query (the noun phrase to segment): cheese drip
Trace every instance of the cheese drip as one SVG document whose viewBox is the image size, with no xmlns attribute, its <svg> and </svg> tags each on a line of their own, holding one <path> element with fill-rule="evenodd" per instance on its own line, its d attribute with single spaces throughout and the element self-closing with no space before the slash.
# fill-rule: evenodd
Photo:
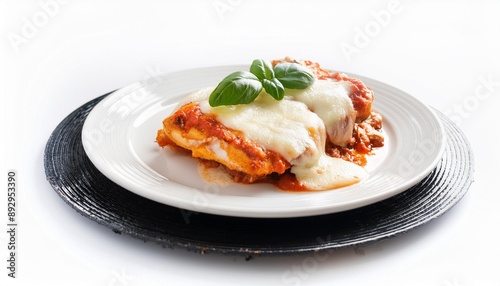
<svg viewBox="0 0 500 286">
<path fill-rule="evenodd" d="M 211 107 L 208 102 L 208 98 L 214 87 L 205 88 L 188 96 L 179 105 L 191 102 L 198 102 L 202 112 L 206 114 L 215 114 L 218 121 L 228 128 L 242 131 L 248 139 L 253 140 L 267 149 L 281 154 L 292 166 L 291 171 L 302 185 L 311 190 L 322 190 L 341 187 L 356 183 L 366 176 L 366 171 L 356 164 L 326 155 L 325 148 L 327 133 L 329 138 L 344 144 L 351 138 L 355 115 L 349 96 L 350 84 L 330 81 L 316 80 L 314 84 L 304 90 L 286 90 L 287 94 L 283 100 L 277 101 L 263 92 L 251 104 Z"/>
<path fill-rule="evenodd" d="M 349 142 L 352 136 L 356 115 L 351 99 L 349 97 L 349 93 L 351 92 L 352 84 L 346 81 L 340 82 L 336 82 L 324 80 L 317 80 L 313 85 L 303 90 L 291 90 L 287 93 L 292 96 L 293 100 L 305 103 L 309 109 L 318 115 L 323 121 L 326 127 L 327 133 L 331 142 L 339 146 L 346 146 Z"/>
</svg>

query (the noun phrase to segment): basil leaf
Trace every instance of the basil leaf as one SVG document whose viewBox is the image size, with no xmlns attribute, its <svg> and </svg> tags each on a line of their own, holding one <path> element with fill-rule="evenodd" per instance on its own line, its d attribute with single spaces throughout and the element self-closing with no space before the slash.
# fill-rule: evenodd
<svg viewBox="0 0 500 286">
<path fill-rule="evenodd" d="M 277 64 L 274 68 L 275 77 L 282 83 L 285 88 L 294 89 L 304 89 L 311 85 L 315 80 L 314 75 L 305 67 L 299 64 L 293 63 L 284 62 Z"/>
<path fill-rule="evenodd" d="M 262 90 L 262 84 L 254 74 L 246 71 L 239 71 L 231 74 L 224 78 L 218 85 L 210 95 L 209 99 L 209 103 L 211 107 L 226 105 L 246 104 L 252 102 L 259 94 Z"/>
<path fill-rule="evenodd" d="M 311 85 L 315 79 L 314 75 L 305 67 L 295 63 L 279 63 L 273 68 L 271 62 L 260 59 L 255 59 L 250 67 L 250 71 L 240 71 L 232 73 L 222 80 L 210 95 L 209 99 L 209 103 L 211 107 L 226 105 L 248 104 L 255 100 L 264 88 L 267 93 L 277 100 L 283 100 L 285 93 L 285 88 L 294 89 L 304 89 Z"/>
<path fill-rule="evenodd" d="M 266 92 L 270 95 L 277 100 L 282 100 L 284 97 L 285 92 L 282 84 L 278 79 L 274 78 L 270 79 L 272 80 L 265 79 L 261 82 Z"/>
<path fill-rule="evenodd" d="M 253 61 L 251 66 L 250 67 L 250 72 L 257 76 L 261 81 L 265 79 L 270 79 L 274 78 L 274 73 L 272 65 L 269 61 L 266 61 L 261 59 L 257 59 Z"/>
</svg>

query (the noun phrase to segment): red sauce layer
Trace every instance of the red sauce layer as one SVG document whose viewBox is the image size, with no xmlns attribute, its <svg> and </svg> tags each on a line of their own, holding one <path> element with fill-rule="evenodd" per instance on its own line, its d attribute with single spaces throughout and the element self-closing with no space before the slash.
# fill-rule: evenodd
<svg viewBox="0 0 500 286">
<path fill-rule="evenodd" d="M 274 184 L 279 189 L 291 191 L 308 191 L 308 189 L 301 185 L 289 170 L 291 166 L 279 153 L 267 150 L 257 143 L 247 139 L 241 131 L 229 129 L 220 123 L 213 114 L 203 114 L 198 105 L 192 103 L 181 108 L 173 116 L 173 123 L 180 129 L 187 133 L 192 128 L 199 130 L 205 137 L 215 137 L 230 144 L 243 151 L 254 163 L 253 169 L 261 168 L 264 161 L 270 161 L 275 172 L 264 176 L 232 170 L 223 165 L 236 183 L 243 183 L 265 182 Z M 337 72 L 333 73 L 320 67 L 318 63 L 306 60 L 297 61 L 290 58 L 272 61 L 273 66 L 282 61 L 298 63 L 309 68 L 319 80 L 347 81 L 351 83 L 353 90 L 350 95 L 357 116 L 352 138 L 349 144 L 345 147 L 338 146 L 328 142 L 324 149 L 328 155 L 346 160 L 362 166 L 366 165 L 366 156 L 372 153 L 373 148 L 384 146 L 384 138 L 380 131 L 382 127 L 382 116 L 370 110 L 374 97 L 372 90 L 367 87 L 358 79 L 349 77 L 345 74 Z M 163 130 L 158 130 L 157 141 L 160 146 L 168 146 L 172 149 L 180 149 L 177 145 L 169 139 Z M 217 167 L 222 164 L 214 161 L 205 161 L 206 167 Z"/>
</svg>

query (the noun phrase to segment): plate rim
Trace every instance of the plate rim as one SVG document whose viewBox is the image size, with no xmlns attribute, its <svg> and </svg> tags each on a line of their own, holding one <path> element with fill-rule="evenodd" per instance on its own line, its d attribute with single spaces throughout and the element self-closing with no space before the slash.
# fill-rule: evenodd
<svg viewBox="0 0 500 286">
<path fill-rule="evenodd" d="M 410 188 L 415 185 L 428 175 L 436 166 L 443 155 L 445 148 L 446 134 L 444 130 L 443 124 L 434 110 L 410 94 L 394 86 L 375 79 L 349 72 L 339 71 L 364 81 L 371 81 L 393 90 L 419 103 L 421 107 L 425 108 L 425 111 L 432 115 L 432 119 L 439 127 L 440 138 L 438 155 L 434 157 L 432 162 L 428 164 L 425 170 L 405 182 L 405 184 L 389 193 L 384 193 L 383 195 L 369 196 L 359 200 L 356 207 L 348 207 L 344 206 L 333 210 L 328 207 L 324 206 L 291 214 L 278 210 L 267 209 L 263 214 L 262 210 L 252 211 L 239 211 L 235 212 L 230 208 L 219 206 L 214 209 L 213 204 L 208 208 L 199 209 L 176 199 L 172 198 L 166 201 L 148 195 L 131 188 L 119 178 L 117 178 L 98 162 L 93 158 L 93 153 L 88 151 L 88 145 L 83 142 L 83 146 L 86 153 L 89 158 L 99 171 L 111 180 L 127 190 L 160 203 L 193 211 L 211 214 L 258 218 L 282 218 L 312 216 L 332 213 L 355 209 L 378 202 L 396 195 Z M 112 92 L 92 109 L 85 120 L 82 133 L 86 130 L 86 126 L 88 127 L 89 118 L 98 113 L 99 109 L 120 92 L 140 82 L 135 82 Z M 162 76 L 167 77 L 195 71 L 208 71 L 216 69 L 235 69 L 248 67 L 248 65 L 226 65 L 222 66 L 204 67 L 164 73 Z M 191 188 L 189 186 L 184 187 Z"/>
</svg>

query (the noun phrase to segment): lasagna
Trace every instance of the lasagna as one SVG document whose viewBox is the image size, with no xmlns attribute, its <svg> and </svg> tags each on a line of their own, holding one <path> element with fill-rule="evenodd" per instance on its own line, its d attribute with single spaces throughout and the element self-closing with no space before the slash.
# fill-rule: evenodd
<svg viewBox="0 0 500 286">
<path fill-rule="evenodd" d="M 372 154 L 373 148 L 382 147 L 384 143 L 384 138 L 381 132 L 382 124 L 382 116 L 372 111 L 374 93 L 358 79 L 350 77 L 345 74 L 322 69 L 318 63 L 288 58 L 272 61 L 273 66 L 282 62 L 289 62 L 299 64 L 311 71 L 315 78 L 315 82 L 305 89 L 286 89 L 284 98 L 279 101 L 260 93 L 251 104 L 245 104 L 211 107 L 207 100 L 215 87 L 206 87 L 187 96 L 163 122 L 163 126 L 157 133 L 156 142 L 161 147 L 168 147 L 175 152 L 184 152 L 199 160 L 200 172 L 205 180 L 216 181 L 216 177 L 228 178 L 234 182 L 247 184 L 261 182 L 272 183 L 282 190 L 295 191 L 315 191 L 333 189 L 354 184 L 365 178 L 367 174 L 363 167 L 366 163 L 366 156 Z"/>
</svg>

